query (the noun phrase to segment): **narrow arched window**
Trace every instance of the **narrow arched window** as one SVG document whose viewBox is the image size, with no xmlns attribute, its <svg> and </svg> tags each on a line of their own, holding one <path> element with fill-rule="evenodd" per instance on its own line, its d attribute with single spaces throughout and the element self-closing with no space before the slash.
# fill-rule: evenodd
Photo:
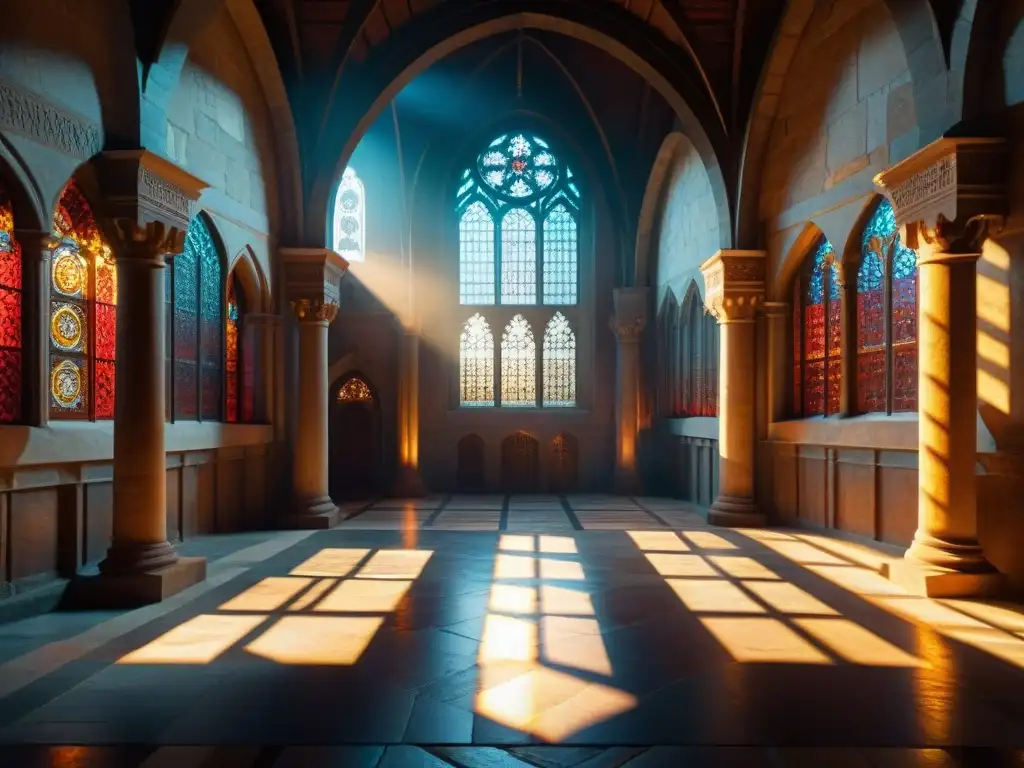
<svg viewBox="0 0 1024 768">
<path fill-rule="evenodd" d="M 884 412 L 915 411 L 917 407 L 917 325 L 916 320 L 917 254 L 902 243 L 891 204 L 883 198 L 862 233 L 861 260 L 858 270 L 857 353 L 857 407 L 862 412 Z"/>
<path fill-rule="evenodd" d="M 462 305 L 497 306 L 488 316 L 497 324 L 505 324 L 505 332 L 495 365 L 497 404 L 512 407 L 565 407 L 576 404 L 576 335 L 587 331 L 587 316 L 580 311 L 580 184 L 569 167 L 547 141 L 534 133 L 509 132 L 496 137 L 479 150 L 471 167 L 465 169 L 458 181 L 455 210 L 458 218 L 459 265 L 459 300 Z M 537 361 L 533 328 L 566 328 L 571 336 L 571 365 L 567 339 L 545 334 L 545 362 Z M 487 400 L 465 398 L 465 369 L 463 365 L 460 401 L 463 405 L 479 405 Z M 466 328 L 462 329 L 462 343 L 466 337 Z"/>
<path fill-rule="evenodd" d="M 14 236 L 13 209 L 4 189 L 0 186 L 0 423 L 17 423 L 23 419 L 23 347 L 22 343 L 23 293 L 22 287 L 23 269 L 21 248 Z"/>
<path fill-rule="evenodd" d="M 72 179 L 64 189 L 53 218 L 54 235 L 58 240 L 51 259 L 49 408 L 51 418 L 110 419 L 114 417 L 117 283 L 113 256 L 98 228 L 89 203 Z"/>
<path fill-rule="evenodd" d="M 168 271 L 167 298 L 171 311 L 168 369 L 171 373 L 171 414 L 175 421 L 206 420 L 218 421 L 224 417 L 222 403 L 224 396 L 222 372 L 225 361 L 223 350 L 224 323 L 223 318 L 223 259 L 205 217 L 201 215 L 193 218 L 186 234 L 184 251 L 172 260 L 172 269 Z"/>
<path fill-rule="evenodd" d="M 486 320 L 479 314 L 474 314 L 464 325 L 460 340 L 460 402 L 462 406 L 481 407 L 488 407 L 495 405 L 494 388 L 494 341 L 493 334 Z"/>
<path fill-rule="evenodd" d="M 566 317 L 557 311 L 546 327 L 543 342 L 543 406 L 548 407 L 572 407 L 576 405 L 576 337 Z"/>
<path fill-rule="evenodd" d="M 365 260 L 365 187 L 353 168 L 349 167 L 344 172 L 335 199 L 333 235 L 334 250 L 349 262 L 361 262 Z"/>
<path fill-rule="evenodd" d="M 821 236 L 794 284 L 794 412 L 800 416 L 831 415 L 839 412 L 841 388 L 842 288 L 839 265 L 831 243 Z"/>
<path fill-rule="evenodd" d="M 255 350 L 252 344 L 248 342 L 248 333 L 245 325 L 246 305 L 244 291 L 239 290 L 234 272 L 228 276 L 226 293 L 225 344 L 225 391 L 226 421 L 247 423 L 253 421 L 254 413 L 255 362 Z"/>
</svg>

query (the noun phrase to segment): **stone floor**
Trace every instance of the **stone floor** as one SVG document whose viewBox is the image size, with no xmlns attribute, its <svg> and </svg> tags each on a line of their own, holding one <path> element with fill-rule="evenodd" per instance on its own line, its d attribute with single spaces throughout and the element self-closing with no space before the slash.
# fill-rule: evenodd
<svg viewBox="0 0 1024 768">
<path fill-rule="evenodd" d="M 332 531 L 262 534 L 212 554 L 208 581 L 157 606 L 98 616 L 59 612 L 2 626 L 0 638 L 0 765 L 163 766 L 569 766 L 650 768 L 654 766 L 892 766 L 1023 765 L 1024 705 L 1024 610 L 1005 604 L 926 600 L 907 596 L 877 574 L 891 552 L 801 530 L 711 530 L 695 510 L 670 500 L 582 497 L 443 498 L 353 507 L 344 523 Z"/>
</svg>

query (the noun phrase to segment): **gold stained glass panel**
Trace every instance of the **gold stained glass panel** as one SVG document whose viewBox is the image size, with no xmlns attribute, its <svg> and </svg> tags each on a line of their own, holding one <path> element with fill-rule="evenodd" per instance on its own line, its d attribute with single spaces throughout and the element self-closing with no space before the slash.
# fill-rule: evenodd
<svg viewBox="0 0 1024 768">
<path fill-rule="evenodd" d="M 372 393 L 367 383 L 362 379 L 358 377 L 353 377 L 346 382 L 338 391 L 337 398 L 338 402 L 370 402 L 374 399 Z"/>
<path fill-rule="evenodd" d="M 528 407 L 536 405 L 536 345 L 530 325 L 522 315 L 516 314 L 506 327 L 501 346 L 501 405 L 511 407 Z"/>
<path fill-rule="evenodd" d="M 87 412 L 88 384 L 87 361 L 80 359 L 61 358 L 54 356 L 51 360 L 51 372 L 50 376 L 51 398 L 53 404 L 65 412 L 76 414 L 83 414 Z"/>
<path fill-rule="evenodd" d="M 475 407 L 488 407 L 494 405 L 494 339 L 490 328 L 483 316 L 477 313 L 468 320 L 464 326 L 460 339 L 460 402 L 462 406 Z"/>
<path fill-rule="evenodd" d="M 76 304 L 68 302 L 53 302 L 51 310 L 51 339 L 54 346 L 62 352 L 80 352 L 85 349 L 87 340 L 87 322 L 83 309 Z"/>
<path fill-rule="evenodd" d="M 52 283 L 56 291 L 64 295 L 75 298 L 85 298 L 88 281 L 88 268 L 85 260 L 80 254 L 76 245 L 70 242 L 59 245 L 53 254 L 52 271 Z"/>
</svg>

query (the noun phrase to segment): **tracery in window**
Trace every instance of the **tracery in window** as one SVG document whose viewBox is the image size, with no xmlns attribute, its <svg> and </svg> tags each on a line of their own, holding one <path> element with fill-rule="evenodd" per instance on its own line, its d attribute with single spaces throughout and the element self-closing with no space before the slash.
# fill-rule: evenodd
<svg viewBox="0 0 1024 768">
<path fill-rule="evenodd" d="M 517 208 L 510 211 L 504 215 L 501 224 L 502 257 L 501 262 L 501 304 L 536 304 L 537 249 L 536 234 L 536 226 L 533 218 L 525 209 Z"/>
<path fill-rule="evenodd" d="M 577 257 L 578 249 L 576 221 L 564 204 L 558 204 L 544 219 L 543 233 L 544 253 L 544 295 L 543 299 L 545 304 L 572 305 L 577 303 L 577 276 L 578 272 Z"/>
<path fill-rule="evenodd" d="M 344 171 L 335 199 L 334 218 L 334 250 L 348 261 L 362 262 L 365 258 L 365 187 L 354 170 L 350 167 Z"/>
<path fill-rule="evenodd" d="M 857 401 L 860 412 L 884 412 L 913 411 L 917 409 L 917 347 L 916 305 L 917 277 L 916 253 L 902 243 L 890 202 L 882 199 L 863 232 L 858 285 L 858 313 L 857 317 L 858 355 Z M 860 277 L 861 273 L 871 276 L 870 284 L 864 280 L 863 292 Z M 862 338 L 871 342 L 870 350 L 864 347 Z"/>
<path fill-rule="evenodd" d="M 339 389 L 336 398 L 338 402 L 353 403 L 370 403 L 374 399 L 369 385 L 362 379 L 357 376 L 347 380 Z"/>
<path fill-rule="evenodd" d="M 794 332 L 795 336 L 794 409 L 798 415 L 806 416 L 838 414 L 841 394 L 842 292 L 841 273 L 831 243 L 822 236 L 794 285 Z"/>
<path fill-rule="evenodd" d="M 478 312 L 465 323 L 460 339 L 460 402 L 462 406 L 477 407 L 494 406 L 494 340 L 492 331 L 484 318 Z"/>
<path fill-rule="evenodd" d="M 59 241 L 53 251 L 51 262 L 50 341 L 50 415 L 54 418 L 77 418 L 110 419 L 114 417 L 117 289 L 113 257 L 96 224 L 91 208 L 75 183 L 71 181 L 64 189 L 53 218 L 54 235 Z"/>
<path fill-rule="evenodd" d="M 676 415 L 683 417 L 716 417 L 718 412 L 718 348 L 720 331 L 714 318 L 705 311 L 702 298 L 695 281 L 690 282 L 683 304 L 684 315 L 680 332 L 680 405 Z"/>
<path fill-rule="evenodd" d="M 22 356 L 22 251 L 14 235 L 13 208 L 4 190 L 0 187 L 0 423 L 16 423 L 22 419 L 22 383 L 23 379 Z"/>
<path fill-rule="evenodd" d="M 507 407 L 529 407 L 536 406 L 537 389 L 536 384 L 536 345 L 533 333 L 529 324 L 521 314 L 516 314 L 505 328 L 501 345 L 501 405 Z"/>
<path fill-rule="evenodd" d="M 173 335 L 168 367 L 173 373 L 172 394 L 174 420 L 218 420 L 222 418 L 222 368 L 227 362 L 222 349 L 222 335 L 226 329 L 223 320 L 222 285 L 222 257 L 203 216 L 195 216 L 189 224 L 183 252 L 174 258 L 168 278 L 173 319 L 169 330 Z"/>
<path fill-rule="evenodd" d="M 476 201 L 467 207 L 460 217 L 460 303 L 471 305 L 489 305 L 495 303 L 495 256 L 494 223 L 490 212 L 482 202 Z"/>
<path fill-rule="evenodd" d="M 543 406 L 548 407 L 572 407 L 576 405 L 576 339 L 568 320 L 559 311 L 547 324 L 543 341 Z"/>
</svg>

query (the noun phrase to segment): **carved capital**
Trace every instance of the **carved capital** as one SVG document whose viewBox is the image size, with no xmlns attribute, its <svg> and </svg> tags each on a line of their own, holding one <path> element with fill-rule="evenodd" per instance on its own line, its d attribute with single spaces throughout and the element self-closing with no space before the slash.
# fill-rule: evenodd
<svg viewBox="0 0 1024 768">
<path fill-rule="evenodd" d="M 141 225 L 157 221 L 186 232 L 191 218 L 193 204 L 207 184 L 165 159 L 146 150 L 105 151 L 95 162 L 97 178 L 104 196 L 105 209 L 109 218 L 129 220 Z"/>
<path fill-rule="evenodd" d="M 721 250 L 701 265 L 701 271 L 705 280 L 705 307 L 720 323 L 753 321 L 757 310 L 764 303 L 765 287 L 765 252 L 759 251 Z"/>
<path fill-rule="evenodd" d="M 613 298 L 615 313 L 610 320 L 610 327 L 620 343 L 632 343 L 638 341 L 646 325 L 648 296 L 648 289 L 644 287 L 624 287 L 614 289 Z"/>
<path fill-rule="evenodd" d="M 766 301 L 760 305 L 759 310 L 765 317 L 772 319 L 779 318 L 788 319 L 790 307 L 788 303 L 782 302 Z"/>
<path fill-rule="evenodd" d="M 898 225 L 918 225 L 916 232 L 938 253 L 965 256 L 978 253 L 992 226 L 998 226 L 1008 211 L 1006 186 L 1008 154 L 1005 138 L 944 137 L 925 147 L 910 157 L 875 177 L 874 184 L 891 202 Z"/>
<path fill-rule="evenodd" d="M 922 264 L 932 262 L 967 259 L 976 259 L 980 257 L 984 243 L 991 231 L 998 226 L 998 222 L 985 216 L 964 220 L 948 221 L 940 214 L 937 221 L 930 223 L 922 222 L 917 225 L 917 236 L 931 247 L 920 252 L 918 262 Z"/>
<path fill-rule="evenodd" d="M 641 317 L 631 319 L 622 319 L 615 316 L 610 317 L 609 326 L 619 343 L 635 343 L 639 342 L 646 324 L 646 320 Z"/>
<path fill-rule="evenodd" d="M 331 304 L 338 305 L 340 301 L 340 283 L 348 268 L 348 262 L 333 250 L 321 248 L 281 248 L 280 252 L 284 267 L 285 296 L 292 302 L 310 300 L 324 305 Z"/>
<path fill-rule="evenodd" d="M 184 250 L 185 230 L 166 225 L 161 221 L 152 221 L 141 224 L 130 218 L 114 218 L 113 223 L 117 238 L 113 246 L 114 256 L 119 265 L 126 263 L 145 263 L 163 266 L 167 257 L 180 254 Z"/>
<path fill-rule="evenodd" d="M 331 323 L 336 316 L 338 309 L 337 303 L 331 302 L 325 302 L 315 299 L 298 299 L 291 301 L 291 307 L 300 323 L 304 322 Z"/>
</svg>

